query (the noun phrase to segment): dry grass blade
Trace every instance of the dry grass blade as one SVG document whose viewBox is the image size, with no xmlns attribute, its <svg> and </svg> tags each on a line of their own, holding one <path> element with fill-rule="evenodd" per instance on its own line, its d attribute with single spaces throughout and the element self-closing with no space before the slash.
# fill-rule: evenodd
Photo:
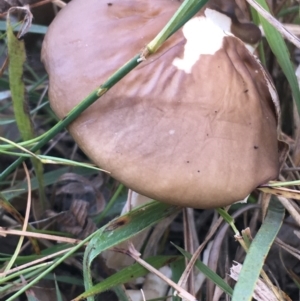
<svg viewBox="0 0 300 301">
<path fill-rule="evenodd" d="M 214 239 L 211 247 L 211 251 L 209 255 L 208 266 L 211 270 L 216 271 L 218 263 L 219 263 L 222 251 L 221 249 L 223 241 L 230 226 L 228 223 L 224 223 L 224 224 L 219 230 L 216 235 Z M 259 209 L 259 205 L 248 205 L 241 208 L 232 214 L 232 217 L 235 219 L 242 215 L 246 212 L 250 210 Z M 207 292 L 208 300 L 213 300 L 214 292 L 214 287 L 215 285 L 210 280 L 207 284 Z"/>
<path fill-rule="evenodd" d="M 297 36 L 300 36 L 300 25 L 294 24 L 283 24 L 283 25 L 286 29 L 292 33 Z"/>
<path fill-rule="evenodd" d="M 298 48 L 300 49 L 300 40 L 292 33 L 286 28 L 268 12 L 260 5 L 254 0 L 245 0 L 253 7 L 272 25 L 288 40 L 292 43 Z"/>
<path fill-rule="evenodd" d="M 185 269 L 185 270 L 180 279 L 178 283 L 179 286 L 184 286 L 186 282 L 188 277 L 194 266 L 202 251 L 206 245 L 215 233 L 219 227 L 222 222 L 223 222 L 223 218 L 221 217 L 219 217 L 218 221 L 215 223 L 210 231 L 204 241 L 197 249 L 193 254 L 192 258 L 190 259 L 188 264 Z M 229 209 L 229 208 L 230 207 L 226 208 Z"/>
<path fill-rule="evenodd" d="M 300 218 L 299 209 L 298 207 L 298 211 L 289 200 L 284 197 L 280 196 L 277 196 L 277 197 L 281 203 L 288 211 L 298 225 L 299 227 L 300 225 Z"/>
<path fill-rule="evenodd" d="M 193 213 L 193 209 L 189 208 L 184 208 L 183 211 L 183 215 L 184 237 L 184 242 L 185 250 L 191 254 L 194 254 L 195 250 L 195 246 L 194 244 L 195 240 L 194 237 L 195 231 L 193 231 L 194 221 Z M 179 286 L 184 287 L 193 295 L 195 295 L 195 277 L 193 268 L 192 267 L 187 275 L 186 282 L 187 285 L 183 284 L 178 284 Z M 185 260 L 187 265 L 189 261 L 188 261 L 187 257 Z"/>
<path fill-rule="evenodd" d="M 275 243 L 281 247 L 281 248 L 285 250 L 299 260 L 300 260 L 300 250 L 297 249 L 289 245 L 288 245 L 278 238 L 276 238 L 275 242 L 277 242 Z"/>
<path fill-rule="evenodd" d="M 34 265 L 36 265 L 40 263 L 50 259 L 54 257 L 56 257 L 67 252 L 71 250 L 73 248 L 68 248 L 54 253 L 52 254 L 36 260 L 31 261 L 31 262 L 15 267 L 17 268 L 10 269 L 10 270 L 6 272 L 0 273 L 0 277 L 4 277 L 11 274 L 22 270 Z"/>
<path fill-rule="evenodd" d="M 260 187 L 257 189 L 263 192 L 271 194 L 271 195 L 282 196 L 286 198 L 292 198 L 290 199 L 300 200 L 300 191 L 281 187 Z"/>
<path fill-rule="evenodd" d="M 28 193 L 27 202 L 26 211 L 22 228 L 23 233 L 25 231 L 26 231 L 28 224 L 30 212 L 31 204 L 31 185 L 30 176 L 26 165 L 23 162 L 23 165 L 25 172 L 28 185 Z M 24 240 L 24 236 L 20 236 L 18 244 L 12 257 L 11 258 L 11 259 L 5 268 L 4 273 L 7 273 L 11 268 L 13 266 L 16 259 L 20 250 Z"/>
<path fill-rule="evenodd" d="M 30 8 L 26 5 L 22 7 L 13 7 L 8 10 L 8 14 L 7 18 L 9 19 L 11 14 L 16 11 L 19 13 L 23 13 L 25 15 L 23 20 L 22 23 L 20 30 L 17 35 L 18 39 L 19 39 L 25 35 L 29 30 L 32 24 L 33 16 L 29 9 Z"/>
<path fill-rule="evenodd" d="M 284 301 L 293 301 L 283 292 L 279 292 L 278 291 L 277 297 L 265 282 L 261 279 L 259 279 L 256 284 L 254 291 L 253 296 L 257 301 L 279 301 L 277 300 Z M 235 262 L 231 268 L 230 271 L 230 277 L 235 280 L 237 281 L 242 268 L 242 264 Z M 278 296 L 282 296 L 283 298 L 280 297 L 278 300 Z"/>
<path fill-rule="evenodd" d="M 234 290 L 233 297 L 232 301 L 240 301 L 243 297 L 245 301 L 246 300 L 251 300 L 253 293 L 255 289 L 255 285 L 261 273 L 264 262 L 269 251 L 281 227 L 284 217 L 285 211 L 283 206 L 275 199 L 271 199 L 268 211 L 263 223 L 252 242 L 245 258 L 242 269 Z M 277 294 L 276 290 L 272 288 L 274 294 Z M 264 278 L 266 275 L 264 272 L 263 274 Z"/>
<path fill-rule="evenodd" d="M 52 3 L 57 6 L 61 8 L 65 7 L 67 4 L 64 2 L 60 0 L 51 0 Z"/>
<path fill-rule="evenodd" d="M 125 254 L 131 257 L 137 262 L 145 268 L 159 277 L 167 283 L 177 291 L 178 295 L 179 296 L 185 300 L 190 301 L 197 301 L 197 299 L 177 284 L 172 281 L 159 271 L 158 270 L 154 268 L 142 259 L 140 257 L 141 254 L 136 250 L 132 244 L 129 244 L 129 246 L 127 250 L 121 249 L 114 249 L 114 250 Z"/>
<path fill-rule="evenodd" d="M 32 237 L 60 242 L 68 243 L 73 244 L 77 244 L 81 242 L 81 240 L 75 239 L 59 236 L 46 234 L 40 233 L 31 232 L 18 230 L 7 229 L 0 227 L 0 236 L 13 235 L 19 236 Z"/>
</svg>

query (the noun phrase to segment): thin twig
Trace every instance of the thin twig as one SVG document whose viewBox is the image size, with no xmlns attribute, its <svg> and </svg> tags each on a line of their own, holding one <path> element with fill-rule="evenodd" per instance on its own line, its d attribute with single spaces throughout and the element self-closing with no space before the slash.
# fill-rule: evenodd
<svg viewBox="0 0 300 301">
<path fill-rule="evenodd" d="M 27 263 L 16 267 L 6 272 L 0 273 L 0 276 L 1 278 L 13 273 L 20 271 L 31 266 L 36 265 L 39 263 L 40 263 L 49 259 L 65 253 L 71 250 L 73 248 L 68 248 L 63 250 L 62 250 L 47 256 L 44 256 L 44 257 Z"/>
</svg>

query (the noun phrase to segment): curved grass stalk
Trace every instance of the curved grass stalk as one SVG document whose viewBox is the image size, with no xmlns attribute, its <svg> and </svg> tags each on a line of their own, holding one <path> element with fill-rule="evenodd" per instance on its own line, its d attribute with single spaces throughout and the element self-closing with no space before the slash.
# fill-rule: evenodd
<svg viewBox="0 0 300 301">
<path fill-rule="evenodd" d="M 66 127 L 91 105 L 96 101 L 125 76 L 159 48 L 166 39 L 168 38 L 203 7 L 207 2 L 209 0 L 185 0 L 174 16 L 156 37 L 146 46 L 144 50 L 136 55 L 108 78 L 106 82 L 89 94 L 86 98 L 70 111 L 68 115 L 60 121 L 46 133 L 39 137 L 38 142 L 29 150 L 32 152 L 36 152 L 53 138 L 58 133 Z M 25 159 L 23 156 L 13 163 L 5 170 L 0 175 L 0 181 L 4 180 L 7 176 L 17 168 Z"/>
</svg>

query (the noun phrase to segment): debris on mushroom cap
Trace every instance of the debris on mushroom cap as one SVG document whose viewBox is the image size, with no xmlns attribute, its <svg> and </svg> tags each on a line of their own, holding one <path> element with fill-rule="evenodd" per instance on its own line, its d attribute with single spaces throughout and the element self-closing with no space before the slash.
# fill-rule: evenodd
<svg viewBox="0 0 300 301">
<path fill-rule="evenodd" d="M 226 15 L 226 16 L 230 17 L 231 21 L 231 31 L 234 35 L 242 40 L 246 43 L 254 45 L 254 44 L 258 43 L 261 37 L 261 32 L 259 28 L 255 24 L 248 22 L 246 18 L 239 7 L 234 0 L 225 1 L 223 0 L 212 0 L 209 4 L 211 8 Z"/>
<path fill-rule="evenodd" d="M 277 95 L 267 74 L 256 58 L 246 49 L 245 44 L 231 33 L 232 20 L 229 15 L 207 7 L 168 39 L 156 53 L 131 72 L 81 115 L 68 129 L 81 148 L 96 164 L 109 171 L 111 175 L 135 191 L 154 199 L 174 204 L 198 208 L 219 207 L 244 199 L 257 186 L 278 176 L 278 151 L 276 107 L 273 102 L 277 100 Z M 49 75 L 50 84 L 49 95 L 52 108 L 60 118 L 65 117 L 70 110 L 121 66 L 141 50 L 163 27 L 179 7 L 180 2 L 169 0 L 115 0 L 110 2 L 94 0 L 73 0 L 58 15 L 50 27 L 44 41 L 42 57 Z"/>
</svg>

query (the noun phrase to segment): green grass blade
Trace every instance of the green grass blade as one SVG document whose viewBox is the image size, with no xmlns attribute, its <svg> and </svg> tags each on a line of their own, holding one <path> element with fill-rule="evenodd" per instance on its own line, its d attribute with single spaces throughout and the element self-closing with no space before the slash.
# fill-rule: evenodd
<svg viewBox="0 0 300 301">
<path fill-rule="evenodd" d="M 9 73 L 9 80 L 11 95 L 13 103 L 14 113 L 16 122 L 21 136 L 24 141 L 29 140 L 35 137 L 34 131 L 28 107 L 29 107 L 26 98 L 26 90 L 25 85 L 23 81 L 23 69 L 26 58 L 25 48 L 24 41 L 19 40 L 13 33 L 13 29 L 11 25 L 9 15 L 7 21 L 7 40 L 9 63 L 8 69 Z M 43 181 L 43 165 L 36 159 L 32 158 L 31 160 L 36 174 L 39 182 L 39 194 L 40 202 L 43 209 L 45 206 L 45 197 Z"/>
<path fill-rule="evenodd" d="M 25 49 L 24 42 L 17 39 L 14 34 L 8 17 L 7 24 L 7 42 L 9 61 L 9 72 L 10 76 L 9 81 L 11 92 L 13 98 L 15 111 L 18 113 L 16 117 L 18 117 L 17 122 L 22 131 L 24 136 L 28 135 L 32 132 L 31 124 L 26 117 L 26 108 L 24 104 L 25 92 L 25 86 L 22 79 L 23 77 L 23 66 L 26 60 Z M 24 130 L 22 127 L 23 124 L 26 128 Z M 23 107 L 22 107 L 18 104 L 23 104 Z"/>
<path fill-rule="evenodd" d="M 45 268 L 51 264 L 51 262 L 47 262 L 47 263 L 36 264 L 36 265 L 16 272 L 7 276 L 1 276 L 0 280 L 0 284 L 2 285 L 9 282 L 11 280 L 15 278 L 20 277 L 23 275 L 25 275 L 30 272 L 35 271 L 38 269 L 42 268 L 46 269 Z"/>
<path fill-rule="evenodd" d="M 41 259 L 49 255 L 53 255 L 53 253 L 54 253 L 68 249 L 71 246 L 68 244 L 58 244 L 60 245 L 55 245 L 41 251 L 42 252 L 38 255 L 27 255 L 21 256 L 23 255 L 18 256 L 17 261 L 16 259 L 16 264 L 20 269 L 20 265 L 26 264 L 38 259 Z M 0 263 L 2 263 L 8 260 L 11 256 L 10 254 L 6 254 L 0 253 Z M 20 274 L 22 274 L 22 271 L 26 269 L 25 268 L 19 270 Z M 3 284 L 3 278 L 0 279 L 0 284 Z M 62 255 L 56 253 L 56 257 L 55 255 L 54 258 Z M 8 277 L 10 276 L 5 276 Z"/>
<path fill-rule="evenodd" d="M 259 58 L 263 66 L 266 67 L 266 60 L 265 56 L 264 43 L 265 42 L 262 38 L 261 41 L 260 41 L 257 49 L 259 54 Z M 257 11 L 251 6 L 250 5 L 250 10 L 252 18 L 252 20 L 258 27 L 260 23 L 259 15 Z"/>
<path fill-rule="evenodd" d="M 30 151 L 35 152 L 45 145 L 49 141 L 58 133 L 73 121 L 84 111 L 108 91 L 112 87 L 144 60 L 146 54 L 142 52 L 136 55 L 108 78 L 106 82 L 97 89 L 92 92 L 82 101 L 75 107 L 71 111 L 64 119 L 60 121 L 46 133 L 42 135 L 37 144 L 33 146 Z M 202 1 L 196 0 L 185 0 L 176 13 L 177 17 L 172 19 L 162 30 L 153 41 L 150 42 L 145 48 L 151 53 L 155 51 L 169 36 L 169 34 L 173 34 L 182 25 L 189 20 L 189 18 L 199 10 L 207 1 L 203 0 Z M 0 175 L 0 181 L 6 178 L 17 167 L 24 161 L 24 158 L 19 158 L 5 170 Z M 183 15 L 180 13 L 188 4 L 188 13 Z"/>
<path fill-rule="evenodd" d="M 125 268 L 118 272 L 107 278 L 101 282 L 93 286 L 88 290 L 83 293 L 74 299 L 74 301 L 77 301 L 85 299 L 89 297 L 110 289 L 118 285 L 126 283 L 135 279 L 143 276 L 149 273 L 149 271 L 137 263 Z M 145 260 L 149 264 L 157 269 L 165 265 L 178 260 L 183 257 L 179 256 L 154 256 L 156 257 L 151 257 Z"/>
<path fill-rule="evenodd" d="M 0 287 L 0 296 L 1 300 L 10 301 L 16 300 L 16 298 L 14 297 L 2 299 L 3 297 L 12 292 L 14 287 L 22 282 L 20 276 L 19 279 L 17 279 L 12 282 L 6 283 L 8 284 L 2 285 Z M 44 267 L 37 268 L 27 273 L 22 274 L 23 279 L 28 280 L 40 274 L 46 267 L 46 265 L 42 266 Z M 16 294 L 20 295 L 18 292 L 13 295 L 15 296 Z"/>
<path fill-rule="evenodd" d="M 2 116 L 0 122 L 0 126 L 10 124 L 12 124 L 16 122 L 15 118 L 11 117 Z M 30 116 L 32 115 L 45 106 L 49 105 L 49 102 L 47 101 L 43 103 L 37 107 L 30 111 Z M 0 148 L 0 149 L 3 148 L 2 144 Z"/>
<path fill-rule="evenodd" d="M 234 223 L 234 220 L 227 211 L 221 208 L 218 208 L 216 209 L 217 211 L 224 220 L 230 225 L 233 230 L 235 234 L 235 235 L 239 235 L 240 234 L 236 227 Z"/>
<path fill-rule="evenodd" d="M 14 249 L 14 251 L 12 255 L 7 263 L 7 264 L 4 269 L 4 271 L 5 273 L 9 271 L 15 263 L 16 259 L 18 256 L 22 247 L 22 245 L 24 241 L 24 236 L 20 236 L 17 244 Z"/>
<path fill-rule="evenodd" d="M 56 297 L 57 301 L 63 301 L 63 298 L 57 282 L 56 277 L 55 278 L 55 283 Z"/>
<path fill-rule="evenodd" d="M 296 13 L 300 14 L 300 6 L 298 5 L 293 6 L 284 8 L 281 10 L 280 11 L 277 15 L 278 18 L 283 17 L 290 14 L 294 14 Z"/>
<path fill-rule="evenodd" d="M 125 287 L 121 285 L 117 286 L 116 286 L 113 288 L 112 289 L 117 296 L 118 300 L 119 301 L 133 301 L 128 297 L 130 296 L 127 296 Z"/>
<path fill-rule="evenodd" d="M 30 282 L 21 288 L 13 295 L 5 301 L 12 301 L 14 300 L 32 286 L 37 283 L 53 270 L 60 264 L 82 247 L 93 237 L 94 233 L 93 233 L 85 239 L 75 246 L 69 251 L 58 259 L 55 259 L 52 265 L 36 275 L 36 277 Z"/>
<path fill-rule="evenodd" d="M 209 279 L 213 282 L 219 287 L 227 294 L 230 296 L 232 296 L 233 292 L 232 288 L 217 274 L 209 268 L 199 260 L 197 260 L 195 264 L 196 267 Z M 181 248 L 180 247 L 173 244 L 186 258 L 191 259 L 192 257 L 192 255 Z"/>
<path fill-rule="evenodd" d="M 29 158 L 32 158 L 32 160 L 36 159 L 37 162 L 40 162 L 44 164 L 51 164 L 64 165 L 76 167 L 81 167 L 86 168 L 93 169 L 96 171 L 108 172 L 102 169 L 91 163 L 85 163 L 67 159 L 58 157 L 54 157 L 45 155 L 37 155 L 29 153 L 21 153 L 8 151 L 4 151 L 0 149 L 0 155 L 1 153 L 13 156 Z"/>
<path fill-rule="evenodd" d="M 2 191 L 2 194 L 5 198 L 8 201 L 13 200 L 12 199 L 21 195 L 27 192 L 28 188 L 28 187 L 27 183 L 21 182 L 14 186 L 9 188 L 6 190 Z M 65 173 L 70 172 L 70 168 L 68 167 L 63 167 L 50 172 L 44 174 L 44 183 L 45 187 L 54 184 L 60 176 L 61 176 Z M 88 176 L 92 175 L 96 173 L 96 171 L 92 169 L 88 169 L 80 167 L 74 167 L 76 168 L 72 168 L 72 171 L 79 174 L 83 176 Z M 35 177 L 31 179 L 31 189 L 34 190 L 38 189 L 38 182 L 36 177 Z"/>
<path fill-rule="evenodd" d="M 41 34 L 46 34 L 47 30 L 48 30 L 48 26 L 45 26 L 36 24 L 32 24 L 28 31 L 28 32 L 32 33 Z M 5 21 L 0 21 L 0 31 L 6 31 L 7 28 L 6 23 Z M 13 27 L 13 31 L 18 32 L 20 30 L 21 26 L 21 24 L 18 24 Z"/>
<path fill-rule="evenodd" d="M 24 220 L 23 216 L 15 209 L 15 207 L 10 204 L 0 192 L 0 207 L 4 209 L 7 213 L 11 214 L 20 224 L 23 224 Z M 39 244 L 35 238 L 28 238 L 30 241 L 36 254 L 39 254 L 40 252 Z M 32 227 L 29 225 L 27 226 L 28 230 L 32 230 Z"/>
<path fill-rule="evenodd" d="M 92 262 L 100 253 L 130 238 L 156 223 L 180 210 L 181 208 L 158 202 L 152 202 L 137 208 L 128 213 L 127 214 L 116 219 L 111 222 L 104 227 L 97 231 L 88 245 L 85 252 L 83 262 L 83 269 L 85 288 L 88 291 L 93 285 L 90 270 Z M 88 300 L 94 300 L 94 297 L 89 297 Z"/>
<path fill-rule="evenodd" d="M 24 83 L 22 79 L 23 77 L 23 66 L 26 60 L 26 58 L 24 42 L 17 39 L 14 34 L 8 17 L 7 26 L 7 40 L 9 63 L 9 81 L 14 110 L 15 118 L 17 125 L 23 139 L 24 140 L 28 140 L 34 137 L 33 128 L 29 115 L 28 104 L 26 100 L 26 91 Z"/>
<path fill-rule="evenodd" d="M 258 279 L 266 257 L 269 251 L 272 244 L 275 239 L 283 221 L 285 211 L 281 204 L 276 200 L 272 199 L 270 203 L 268 211 L 264 222 L 255 237 L 251 245 L 244 262 L 241 272 L 239 276 L 238 281 L 234 289 L 232 301 L 248 301 L 252 300 L 252 296 L 255 288 L 256 283 Z"/>
<path fill-rule="evenodd" d="M 180 7 L 176 12 L 171 19 L 163 29 L 147 46 L 148 50 L 152 53 L 156 51 L 162 44 L 166 40 L 175 32 L 182 26 L 183 26 L 185 22 L 194 16 L 209 0 L 185 0 Z"/>
<path fill-rule="evenodd" d="M 30 291 L 26 292 L 27 300 L 30 301 L 42 301 L 36 298 L 33 291 L 29 290 Z"/>
<path fill-rule="evenodd" d="M 180 260 L 173 262 L 170 265 L 172 272 L 172 281 L 176 283 L 178 283 L 185 269 L 186 264 L 185 262 L 185 258 L 181 258 Z M 181 301 L 181 298 L 176 294 L 174 294 L 175 290 L 173 288 L 172 290 L 173 294 L 172 295 L 172 301 Z"/>
<path fill-rule="evenodd" d="M 106 215 L 114 205 L 116 201 L 117 201 L 120 194 L 124 188 L 124 185 L 120 183 L 116 191 L 109 201 L 108 202 L 105 208 L 95 219 L 95 221 L 97 224 L 101 222 L 101 221 Z"/>
<path fill-rule="evenodd" d="M 298 84 L 293 65 L 292 65 L 289 52 L 284 40 L 279 32 L 265 19 L 259 14 L 259 18 L 264 30 L 266 38 L 272 51 L 274 54 L 288 81 L 292 91 L 293 96 L 295 100 L 299 115 L 300 113 L 300 92 Z M 256 0 L 266 11 L 270 12 L 265 0 Z"/>
</svg>

